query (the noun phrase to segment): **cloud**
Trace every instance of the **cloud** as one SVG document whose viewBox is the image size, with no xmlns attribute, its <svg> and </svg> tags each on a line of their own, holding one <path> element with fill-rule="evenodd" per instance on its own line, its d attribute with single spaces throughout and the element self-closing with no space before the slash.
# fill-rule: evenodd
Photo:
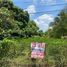
<svg viewBox="0 0 67 67">
<path fill-rule="evenodd" d="M 27 11 L 28 11 L 28 12 L 30 15 L 31 16 L 35 14 L 31 14 L 36 12 L 36 9 L 34 5 L 30 5 L 26 8 L 28 9 L 24 9 Z"/>
<path fill-rule="evenodd" d="M 40 30 L 47 31 L 49 27 L 50 22 L 52 22 L 54 18 L 52 15 L 48 14 L 44 14 L 40 16 L 36 19 L 34 19 L 34 20 L 38 26 L 39 26 Z"/>
</svg>

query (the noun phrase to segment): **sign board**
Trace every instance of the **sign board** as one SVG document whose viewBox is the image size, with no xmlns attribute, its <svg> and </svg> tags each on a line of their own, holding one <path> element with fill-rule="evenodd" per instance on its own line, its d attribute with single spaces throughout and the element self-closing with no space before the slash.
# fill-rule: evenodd
<svg viewBox="0 0 67 67">
<path fill-rule="evenodd" d="M 45 54 L 44 55 L 45 51 L 45 43 L 32 42 L 31 45 L 31 58 L 38 58 L 43 59 Z"/>
</svg>

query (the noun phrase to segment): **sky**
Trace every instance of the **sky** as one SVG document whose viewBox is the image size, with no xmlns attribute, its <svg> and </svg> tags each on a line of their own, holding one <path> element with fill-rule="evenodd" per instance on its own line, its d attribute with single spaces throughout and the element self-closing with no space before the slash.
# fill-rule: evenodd
<svg viewBox="0 0 67 67">
<path fill-rule="evenodd" d="M 40 29 L 41 30 L 45 31 L 44 32 L 48 30 L 49 28 L 49 24 L 54 21 L 54 19 L 60 12 L 66 5 L 67 7 L 67 0 L 13 0 L 13 2 L 15 5 L 16 6 L 17 6 L 22 9 L 24 9 L 24 11 L 28 11 L 28 12 L 30 15 L 30 19 L 35 21 L 37 25 Z"/>
</svg>

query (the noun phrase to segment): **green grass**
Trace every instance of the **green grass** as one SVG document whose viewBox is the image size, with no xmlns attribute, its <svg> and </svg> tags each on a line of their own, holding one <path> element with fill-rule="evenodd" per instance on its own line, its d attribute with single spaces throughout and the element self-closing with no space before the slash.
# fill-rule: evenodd
<svg viewBox="0 0 67 67">
<path fill-rule="evenodd" d="M 57 39 L 51 38 L 39 37 L 33 37 L 31 38 L 26 38 L 14 39 L 12 40 L 15 41 L 18 45 L 22 45 L 24 48 L 23 52 L 25 53 L 25 56 L 21 56 L 14 59 L 14 60 L 18 60 L 18 62 L 22 63 L 30 63 L 27 61 L 30 61 L 26 58 L 29 58 L 30 55 L 27 54 L 30 53 L 30 46 L 31 42 L 45 42 L 47 46 L 46 49 L 47 47 L 47 53 L 49 51 L 48 48 L 50 49 L 51 46 L 55 46 L 58 45 L 56 46 L 61 45 L 59 46 L 63 45 L 67 45 L 67 40 L 65 39 Z M 22 58 L 22 59 L 21 60 L 21 58 Z M 23 61 L 24 61 L 25 62 L 23 62 Z"/>
<path fill-rule="evenodd" d="M 32 37 L 30 38 L 19 38 L 15 39 L 11 39 L 9 40 L 14 41 L 14 44 L 15 42 L 17 49 L 16 47 L 17 51 L 21 49 L 22 48 L 23 48 L 23 51 L 24 55 L 21 55 L 12 59 L 13 62 L 15 62 L 19 64 L 29 64 L 27 63 L 31 64 L 30 53 L 30 48 L 31 42 L 42 42 L 46 43 L 47 47 L 46 48 L 46 52 L 47 54 L 46 55 L 47 59 L 49 55 L 48 54 L 51 48 L 53 48 L 53 46 L 56 46 L 57 49 L 57 46 L 67 45 L 67 40 L 65 39 L 56 39 L 52 38 L 40 37 Z M 38 61 L 41 63 L 43 62 Z M 22 46 L 23 47 L 21 47 L 21 46 Z"/>
<path fill-rule="evenodd" d="M 33 37 L 31 38 L 26 38 L 18 39 L 14 39 L 14 40 L 27 46 L 31 44 L 31 42 L 44 42 L 49 45 L 60 45 L 67 44 L 67 40 L 65 39 L 57 39 L 51 38 L 39 37 Z"/>
</svg>

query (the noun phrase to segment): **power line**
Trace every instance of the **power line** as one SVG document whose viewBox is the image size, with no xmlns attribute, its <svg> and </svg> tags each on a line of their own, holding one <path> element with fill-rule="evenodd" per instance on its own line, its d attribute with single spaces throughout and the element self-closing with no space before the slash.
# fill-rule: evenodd
<svg viewBox="0 0 67 67">
<path fill-rule="evenodd" d="M 41 8 L 42 7 L 42 8 L 47 7 L 51 7 L 60 6 L 64 6 L 62 5 L 67 6 L 67 3 L 63 3 L 65 4 L 56 4 L 50 5 L 46 5 L 39 7 L 37 8 Z"/>
<path fill-rule="evenodd" d="M 32 13 L 28 13 L 31 14 L 36 14 L 45 13 L 43 12 L 49 13 L 59 11 L 63 10 L 62 9 L 60 10 L 55 10 L 47 11 L 43 11 Z M 58 6 L 63 5 L 67 5 L 67 3 L 58 3 L 58 4 L 46 5 L 45 5 L 41 7 L 50 6 Z M 21 2 L 24 3 L 33 3 L 31 2 Z M 39 8 L 39 7 L 38 6 L 38 8 Z"/>
<path fill-rule="evenodd" d="M 48 6 L 56 6 L 67 5 L 67 3 L 58 3 L 58 4 L 46 5 L 39 5 L 43 7 Z M 22 2 L 25 3 L 29 3 L 27 2 Z M 38 8 L 39 8 L 39 7 L 38 6 Z"/>
<path fill-rule="evenodd" d="M 58 5 L 67 5 L 67 3 L 58 3 L 58 4 L 52 4 L 52 5 L 44 5 L 44 6 L 58 6 Z M 32 2 L 21 2 L 25 4 L 32 4 Z M 43 6 L 43 5 L 42 5 Z"/>
<path fill-rule="evenodd" d="M 43 6 L 54 6 L 61 5 L 65 5 L 66 4 L 67 6 L 67 3 L 58 3 L 58 4 L 46 5 Z M 32 2 L 28 1 L 30 2 L 21 2 L 27 4 L 32 4 Z M 17 2 L 19 3 L 18 0 Z M 45 3 L 47 2 L 46 0 Z"/>
<path fill-rule="evenodd" d="M 33 3 L 29 1 L 25 2 L 19 1 L 19 2 L 18 1 L 18 0 L 12 2 L 18 2 L 18 3 L 20 2 L 25 3 Z"/>
<path fill-rule="evenodd" d="M 67 3 L 59 3 L 61 4 L 58 4 L 46 5 L 43 6 L 56 6 L 63 5 L 67 5 Z"/>
<path fill-rule="evenodd" d="M 63 10 L 62 9 L 60 10 L 55 10 L 47 11 L 43 11 L 32 13 L 28 13 L 31 14 L 36 14 L 45 13 L 49 13 L 59 11 Z"/>
<path fill-rule="evenodd" d="M 34 1 L 29 2 L 31 1 L 23 1 L 25 2 L 19 1 L 20 2 L 16 1 L 14 2 L 18 2 L 19 4 L 19 2 L 24 3 L 29 3 L 27 4 L 34 3 Z M 45 3 L 47 2 L 48 4 L 48 1 L 43 2 Z M 38 2 L 41 3 L 42 3 L 42 2 Z M 64 1 L 64 3 L 65 3 L 65 2 Z"/>
</svg>

